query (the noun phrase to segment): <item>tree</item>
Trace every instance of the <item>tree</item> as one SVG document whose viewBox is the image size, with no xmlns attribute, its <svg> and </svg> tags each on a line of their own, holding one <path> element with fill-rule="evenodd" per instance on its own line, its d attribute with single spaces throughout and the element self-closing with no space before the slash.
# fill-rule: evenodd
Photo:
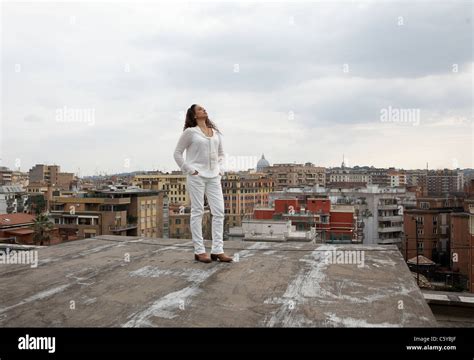
<svg viewBox="0 0 474 360">
<path fill-rule="evenodd" d="M 49 233 L 54 227 L 54 226 L 46 215 L 39 213 L 35 218 L 33 227 L 34 231 L 33 238 L 35 245 L 43 245 L 47 241 L 49 245 L 51 238 Z"/>
<path fill-rule="evenodd" d="M 34 213 L 35 214 L 42 214 L 46 207 L 46 203 L 43 195 L 32 195 L 28 197 L 27 204 L 29 206 L 30 212 Z"/>
</svg>

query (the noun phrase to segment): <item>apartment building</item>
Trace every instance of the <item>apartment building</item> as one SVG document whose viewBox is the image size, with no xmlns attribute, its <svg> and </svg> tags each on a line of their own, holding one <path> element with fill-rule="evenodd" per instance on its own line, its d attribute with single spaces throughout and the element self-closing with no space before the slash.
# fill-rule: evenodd
<svg viewBox="0 0 474 360">
<path fill-rule="evenodd" d="M 26 213 L 29 209 L 28 204 L 28 195 L 25 189 L 20 186 L 15 185 L 4 186 L 0 186 L 0 214 L 22 213 Z"/>
<path fill-rule="evenodd" d="M 275 199 L 274 204 L 274 208 L 256 208 L 252 217 L 257 220 L 282 220 L 289 221 L 296 231 L 308 232 L 314 230 L 317 234 L 317 240 L 326 243 L 355 243 L 359 242 L 357 236 L 358 232 L 354 206 L 346 205 L 331 204 L 330 200 L 325 196 L 317 198 L 308 198 L 303 202 L 296 198 Z"/>
<path fill-rule="evenodd" d="M 404 171 L 390 170 L 387 173 L 390 179 L 390 187 L 405 187 L 407 184 L 406 178 L 406 174 Z"/>
<path fill-rule="evenodd" d="M 450 230 L 450 260 L 451 270 L 454 272 L 458 272 L 464 276 L 467 279 L 466 290 L 474 293 L 474 200 L 465 200 L 464 210 L 463 212 L 451 213 Z"/>
<path fill-rule="evenodd" d="M 12 171 L 11 180 L 12 185 L 20 186 L 24 188 L 25 188 L 28 186 L 29 182 L 29 176 L 27 172 L 16 171 Z"/>
<path fill-rule="evenodd" d="M 367 170 L 367 174 L 369 175 L 369 184 L 372 185 L 377 185 L 382 188 L 390 187 L 391 185 L 391 179 L 388 173 L 390 169 L 378 168 L 374 168 L 372 167 Z"/>
<path fill-rule="evenodd" d="M 3 185 L 12 185 L 13 183 L 12 174 L 13 176 L 13 171 L 4 166 L 0 166 L 0 186 Z"/>
<path fill-rule="evenodd" d="M 428 195 L 431 196 L 449 195 L 450 194 L 462 192 L 464 189 L 464 179 L 463 172 L 459 170 L 453 170 L 445 169 L 443 170 L 431 170 L 427 172 L 426 179 L 426 184 Z"/>
<path fill-rule="evenodd" d="M 272 178 L 267 175 L 260 173 L 227 173 L 221 178 L 225 209 L 225 229 L 227 232 L 229 228 L 235 226 L 241 226 L 242 219 L 246 217 L 250 218 L 255 207 L 260 206 L 268 206 L 269 194 L 274 190 L 274 183 Z"/>
<path fill-rule="evenodd" d="M 167 191 L 169 202 L 171 204 L 190 206 L 190 200 L 189 195 L 186 189 L 186 175 L 184 175 L 180 172 L 173 172 L 170 174 L 157 174 L 135 175 L 132 181 L 132 184 L 136 185 L 143 189 L 158 191 Z"/>
<path fill-rule="evenodd" d="M 346 167 L 343 161 L 341 167 L 337 167 L 326 170 L 326 187 L 336 187 L 342 184 L 348 183 L 361 186 L 364 186 L 369 183 L 370 179 L 368 173 L 363 169 L 355 169 Z"/>
<path fill-rule="evenodd" d="M 311 163 L 308 162 L 304 164 L 276 164 L 263 168 L 263 172 L 269 175 L 273 180 L 275 190 L 282 190 L 286 187 L 290 187 L 302 185 L 311 186 L 319 185 L 324 186 L 326 182 L 326 171 L 324 167 L 318 167 Z"/>
<path fill-rule="evenodd" d="M 426 182 L 427 170 L 421 170 L 417 169 L 419 170 L 406 170 L 406 185 L 409 186 L 421 186 L 425 187 L 426 186 Z"/>
<path fill-rule="evenodd" d="M 422 197 L 417 199 L 417 204 L 415 209 L 409 209 L 404 212 L 404 229 L 405 237 L 404 255 L 407 260 L 418 255 L 422 255 L 433 261 L 446 267 L 450 267 L 450 261 L 449 257 L 451 244 L 450 242 L 452 214 L 463 212 L 463 199 L 455 197 Z"/>
<path fill-rule="evenodd" d="M 60 172 L 60 166 L 56 165 L 51 165 L 37 164 L 29 170 L 29 179 L 30 183 L 51 186 L 58 189 L 65 190 L 71 190 L 71 184 L 75 179 L 75 175 L 72 173 Z"/>
<path fill-rule="evenodd" d="M 192 239 L 192 236 L 190 226 L 190 219 L 191 211 L 190 207 L 186 207 L 183 205 L 178 206 L 170 206 L 169 223 L 169 238 L 184 239 Z M 203 218 L 202 223 L 202 230 L 203 238 L 211 240 L 212 238 L 212 218 L 210 210 L 207 205 L 204 210 Z"/>
<path fill-rule="evenodd" d="M 162 237 L 167 231 L 168 215 L 166 195 L 164 191 L 156 191 L 131 188 L 120 190 L 111 187 L 108 189 L 91 191 L 73 196 L 52 196 L 49 215 L 53 222 L 59 226 L 60 232 L 65 235 L 72 233 L 81 238 L 87 238 L 99 235 L 122 235 L 150 237 Z"/>
<path fill-rule="evenodd" d="M 363 244 L 396 244 L 400 249 L 403 237 L 403 210 L 410 201 L 410 199 L 416 195 L 406 192 L 404 188 L 379 187 L 378 185 L 369 185 L 365 188 L 355 189 L 345 189 L 339 192 L 333 190 L 328 192 L 328 195 L 334 203 L 345 204 L 351 204 L 355 206 L 359 227 L 363 227 Z"/>
<path fill-rule="evenodd" d="M 356 234 L 354 237 L 360 242 L 364 244 L 395 244 L 400 248 L 403 237 L 403 209 L 413 207 L 415 203 L 415 193 L 410 192 L 403 188 L 381 187 L 377 185 L 368 185 L 364 187 L 363 186 L 343 187 L 337 188 L 329 187 L 320 187 L 301 189 L 288 189 L 284 192 L 275 192 L 270 195 L 270 205 L 275 197 L 289 197 L 293 196 L 297 197 L 300 202 L 307 202 L 309 197 L 327 197 L 332 205 L 349 205 L 354 207 L 354 216 L 356 223 L 354 227 Z"/>
</svg>

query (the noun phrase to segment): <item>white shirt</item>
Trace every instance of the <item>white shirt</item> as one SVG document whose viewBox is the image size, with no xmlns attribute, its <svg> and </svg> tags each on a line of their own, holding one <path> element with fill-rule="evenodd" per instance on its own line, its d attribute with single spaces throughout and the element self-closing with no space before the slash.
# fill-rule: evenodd
<svg viewBox="0 0 474 360">
<path fill-rule="evenodd" d="M 186 128 L 181 135 L 174 152 L 174 159 L 184 174 L 192 174 L 197 170 L 202 177 L 213 177 L 224 174 L 224 153 L 222 143 L 222 135 L 212 129 L 213 137 L 207 137 L 198 126 Z M 186 160 L 184 160 L 183 155 L 184 150 L 186 150 Z"/>
</svg>

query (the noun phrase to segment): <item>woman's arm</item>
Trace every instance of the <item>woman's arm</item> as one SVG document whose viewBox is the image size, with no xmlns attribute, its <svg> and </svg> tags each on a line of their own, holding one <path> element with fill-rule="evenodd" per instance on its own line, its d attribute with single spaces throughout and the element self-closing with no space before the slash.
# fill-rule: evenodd
<svg viewBox="0 0 474 360">
<path fill-rule="evenodd" d="M 218 157 L 219 169 L 219 173 L 222 175 L 224 175 L 225 169 L 224 164 L 225 158 L 225 154 L 223 148 L 222 141 L 222 137 L 219 133 Z"/>
<path fill-rule="evenodd" d="M 188 131 L 185 130 L 181 135 L 174 151 L 174 158 L 177 164 L 182 171 L 183 173 L 190 174 L 194 173 L 195 170 L 189 167 L 187 163 L 185 161 L 183 155 L 184 150 L 188 148 L 191 143 L 191 136 L 192 134 Z"/>
</svg>

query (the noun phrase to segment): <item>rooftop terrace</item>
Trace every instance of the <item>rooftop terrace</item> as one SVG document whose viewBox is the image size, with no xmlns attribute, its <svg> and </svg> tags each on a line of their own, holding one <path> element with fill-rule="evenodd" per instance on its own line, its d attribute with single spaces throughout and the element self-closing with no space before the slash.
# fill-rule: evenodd
<svg viewBox="0 0 474 360">
<path fill-rule="evenodd" d="M 205 264 L 194 261 L 191 240 L 144 238 L 106 235 L 38 249 L 38 266 L 10 264 L 0 264 L 0 327 L 77 327 L 272 327 L 413 327 L 436 326 L 436 321 L 431 311 L 397 248 L 392 246 L 334 245 L 307 243 L 264 243 L 233 240 L 224 242 L 226 253 L 237 257 L 239 262 Z M 363 251 L 362 263 L 342 264 L 326 262 L 327 251 Z M 210 241 L 206 241 L 206 248 L 210 248 Z"/>
</svg>

